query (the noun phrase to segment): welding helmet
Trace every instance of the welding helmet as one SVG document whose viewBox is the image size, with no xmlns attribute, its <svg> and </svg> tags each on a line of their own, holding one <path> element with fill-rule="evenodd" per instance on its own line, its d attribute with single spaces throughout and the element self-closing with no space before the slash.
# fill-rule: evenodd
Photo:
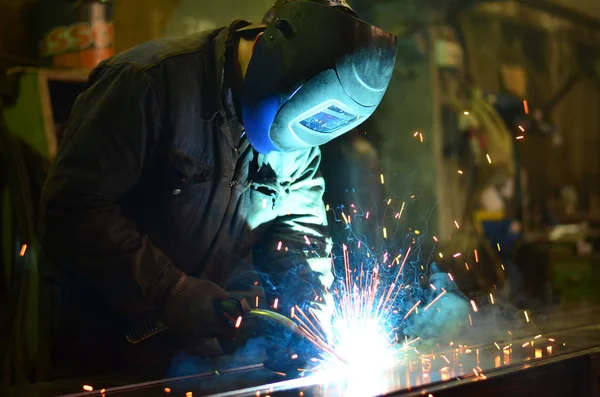
<svg viewBox="0 0 600 397">
<path fill-rule="evenodd" d="M 254 149 L 261 153 L 268 153 L 273 151 L 290 152 L 324 144 L 361 124 L 373 113 L 381 101 L 392 75 L 396 54 L 396 36 L 360 20 L 344 0 L 278 0 L 265 17 L 262 24 L 252 25 L 241 30 L 263 28 L 263 35 L 256 45 L 245 76 L 242 100 L 242 119 L 248 138 Z"/>
</svg>

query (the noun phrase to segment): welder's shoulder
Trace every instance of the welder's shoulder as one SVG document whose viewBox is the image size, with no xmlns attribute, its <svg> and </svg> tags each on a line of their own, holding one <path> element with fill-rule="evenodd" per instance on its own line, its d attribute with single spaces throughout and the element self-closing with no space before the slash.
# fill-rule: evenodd
<svg viewBox="0 0 600 397">
<path fill-rule="evenodd" d="M 321 154 L 319 146 L 292 152 L 271 152 L 268 156 L 267 160 L 270 164 L 274 164 L 281 174 L 291 177 L 292 180 L 297 179 L 307 175 L 307 173 L 312 174 L 316 172 L 320 164 Z"/>
<path fill-rule="evenodd" d="M 99 66 L 100 68 L 108 66 L 131 65 L 143 71 L 147 71 L 162 64 L 163 62 L 188 55 L 192 58 L 198 59 L 210 53 L 213 38 L 223 29 L 215 29 L 217 30 L 206 31 L 182 37 L 172 37 L 153 40 L 145 42 L 113 56 L 103 61 Z"/>
</svg>

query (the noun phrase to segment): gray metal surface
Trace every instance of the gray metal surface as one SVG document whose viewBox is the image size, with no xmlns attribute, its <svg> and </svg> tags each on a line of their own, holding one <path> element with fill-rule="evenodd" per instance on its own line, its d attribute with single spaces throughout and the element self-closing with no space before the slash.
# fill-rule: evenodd
<svg viewBox="0 0 600 397">
<path fill-rule="evenodd" d="M 246 365 L 226 357 L 212 361 L 214 370 L 183 377 L 136 383 L 122 379 L 61 382 L 13 390 L 11 397 L 33 396 L 40 397 L 62 395 L 71 397 L 104 395 L 127 397 L 150 396 L 217 396 L 221 397 L 254 396 L 301 396 L 373 396 L 385 394 L 402 395 L 427 395 L 431 393 L 437 396 L 469 384 L 491 384 L 500 377 L 521 375 L 528 370 L 562 362 L 563 367 L 568 368 L 567 361 L 600 351 L 600 323 L 591 314 L 576 316 L 567 312 L 551 321 L 571 328 L 547 332 L 557 327 L 538 327 L 526 337 L 516 335 L 512 340 L 477 346 L 464 346 L 458 345 L 442 347 L 438 353 L 429 355 L 420 355 L 409 349 L 397 366 L 380 374 L 363 376 L 359 373 L 348 373 L 347 368 L 341 368 L 340 374 L 320 373 L 293 380 L 267 370 L 259 363 Z M 92 385 L 95 391 L 89 392 L 81 390 L 84 384 Z M 597 323 L 584 325 L 586 321 Z M 252 357 L 246 359 L 252 363 Z"/>
</svg>

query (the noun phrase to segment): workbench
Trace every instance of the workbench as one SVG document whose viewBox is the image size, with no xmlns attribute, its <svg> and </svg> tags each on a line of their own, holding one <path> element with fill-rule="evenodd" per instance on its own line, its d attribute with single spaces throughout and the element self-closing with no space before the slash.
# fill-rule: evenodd
<svg viewBox="0 0 600 397">
<path fill-rule="evenodd" d="M 206 369 L 188 375 L 152 380 L 152 375 L 136 376 L 125 374 L 102 378 L 51 383 L 13 389 L 10 397 L 30 397 L 63 396 L 74 397 L 109 396 L 125 397 L 208 396 L 230 397 L 255 396 L 341 396 L 348 397 L 388 395 L 399 396 L 506 396 L 512 397 L 538 395 L 551 396 L 600 395 L 600 324 L 598 309 L 564 310 L 558 315 L 547 316 L 533 331 L 538 335 L 528 334 L 528 329 L 514 330 L 514 338 L 496 343 L 467 346 L 460 345 L 443 347 L 435 354 L 407 360 L 393 368 L 365 379 L 356 374 L 315 374 L 293 379 L 271 372 L 261 365 L 262 357 L 219 357 L 195 364 Z M 94 391 L 83 391 L 83 385 L 93 386 Z M 563 329 L 557 329 L 555 324 L 563 324 Z"/>
</svg>

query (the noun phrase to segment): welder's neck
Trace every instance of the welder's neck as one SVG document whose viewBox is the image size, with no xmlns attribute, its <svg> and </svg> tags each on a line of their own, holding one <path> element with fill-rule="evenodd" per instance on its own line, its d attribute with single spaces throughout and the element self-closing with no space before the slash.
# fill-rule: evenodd
<svg viewBox="0 0 600 397">
<path fill-rule="evenodd" d="M 241 100 L 243 88 L 243 82 L 252 54 L 252 50 L 254 41 L 242 37 L 238 41 L 237 48 L 232 51 L 233 55 L 231 61 L 232 71 L 231 80 L 232 78 L 231 85 L 236 114 L 241 115 Z"/>
</svg>

